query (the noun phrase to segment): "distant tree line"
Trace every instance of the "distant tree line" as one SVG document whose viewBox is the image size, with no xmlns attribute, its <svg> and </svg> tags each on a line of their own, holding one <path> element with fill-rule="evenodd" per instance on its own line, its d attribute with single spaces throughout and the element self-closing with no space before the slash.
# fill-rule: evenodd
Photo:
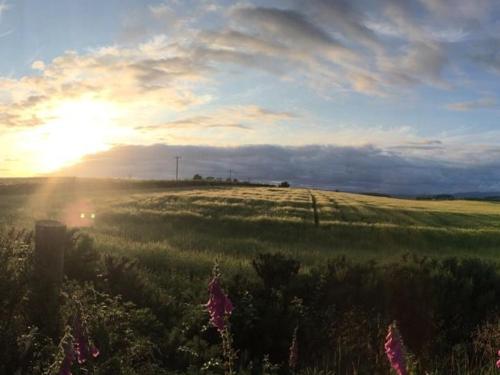
<svg viewBox="0 0 500 375">
<path fill-rule="evenodd" d="M 204 177 L 200 174 L 196 174 L 192 177 L 193 181 L 202 181 L 217 182 L 236 183 L 240 183 L 239 179 L 233 178 L 228 178 L 224 179 L 220 177 L 216 177 L 210 176 Z M 279 187 L 286 188 L 290 187 L 290 183 L 287 181 L 282 181 L 284 182 L 280 182 L 277 186 Z M 250 182 L 246 181 L 245 184 L 250 184 Z"/>
<path fill-rule="evenodd" d="M 238 183 L 240 182 L 238 179 L 234 178 L 228 178 L 224 179 L 220 177 L 215 177 L 211 176 L 203 177 L 203 176 L 199 174 L 195 174 L 193 177 L 193 180 L 196 181 L 206 181 L 215 182 L 213 181 L 220 182 L 234 183 Z"/>
</svg>

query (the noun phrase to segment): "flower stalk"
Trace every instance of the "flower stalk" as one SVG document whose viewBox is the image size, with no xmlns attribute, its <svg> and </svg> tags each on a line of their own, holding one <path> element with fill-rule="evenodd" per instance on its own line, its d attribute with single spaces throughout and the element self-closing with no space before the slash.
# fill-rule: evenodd
<svg viewBox="0 0 500 375">
<path fill-rule="evenodd" d="M 392 368 L 393 368 L 397 375 L 408 375 L 406 364 L 405 351 L 404 345 L 399 331 L 396 322 L 394 322 L 388 326 L 388 333 L 386 337 L 386 341 L 384 346 L 386 354 Z"/>
<path fill-rule="evenodd" d="M 297 337 L 298 327 L 299 326 L 295 327 L 292 339 L 291 345 L 289 349 L 289 367 L 294 373 L 296 369 L 298 364 L 298 341 Z"/>
<path fill-rule="evenodd" d="M 233 348 L 233 340 L 231 335 L 229 318 L 233 310 L 232 302 L 223 290 L 220 284 L 220 273 L 218 265 L 214 265 L 213 276 L 209 284 L 209 299 L 205 306 L 210 316 L 210 323 L 216 328 L 220 335 L 222 340 L 222 347 L 224 362 L 225 375 L 235 375 L 234 364 L 237 358 L 236 352 Z"/>
</svg>

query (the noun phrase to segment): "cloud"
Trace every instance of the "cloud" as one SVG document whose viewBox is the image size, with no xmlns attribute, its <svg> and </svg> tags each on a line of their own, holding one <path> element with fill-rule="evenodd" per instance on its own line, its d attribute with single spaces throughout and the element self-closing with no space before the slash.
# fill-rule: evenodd
<svg viewBox="0 0 500 375">
<path fill-rule="evenodd" d="M 74 97 L 87 93 L 109 100 L 133 102 L 150 100 L 156 104 L 175 109 L 185 108 L 208 100 L 196 94 L 195 83 L 210 82 L 217 74 L 230 72 L 227 65 L 256 69 L 320 92 L 334 93 L 352 91 L 370 95 L 393 95 L 404 89 L 418 85 L 428 85 L 450 89 L 449 66 L 459 64 L 457 50 L 464 48 L 467 38 L 481 38 L 492 28 L 486 16 L 492 7 L 491 2 L 483 0 L 475 7 L 465 0 L 459 0 L 452 8 L 447 0 L 431 0 L 409 1 L 379 0 L 372 7 L 359 0 L 311 0 L 311 4 L 294 0 L 279 8 L 273 1 L 264 7 L 247 3 L 230 7 L 227 11 L 211 2 L 196 7 L 190 15 L 183 14 L 179 4 L 164 2 L 144 8 L 138 16 L 134 13 L 124 20 L 124 32 L 131 34 L 122 45 L 113 45 L 85 52 L 67 52 L 51 61 L 36 61 L 31 65 L 37 74 L 16 79 L 0 78 L 0 97 L 13 97 L 10 102 L 0 99 L 0 110 L 5 113 L 2 124 L 11 126 L 37 121 L 21 119 L 15 111 L 9 109 L 11 104 L 21 102 L 31 95 L 53 98 Z M 495 38 L 490 38 L 486 45 L 477 48 L 473 60 L 495 71 L 500 71 Z M 200 19 L 202 14 L 207 18 L 207 6 L 215 20 L 208 28 Z M 34 117 L 40 117 L 40 105 L 27 110 Z M 454 16 L 446 16 L 448 8 Z"/>
<path fill-rule="evenodd" d="M 169 7 L 166 3 L 162 3 L 160 4 L 151 5 L 150 4 L 149 9 L 152 15 L 156 18 L 163 20 L 170 20 L 175 17 L 172 17 L 175 13 L 170 6 Z"/>
<path fill-rule="evenodd" d="M 354 41 L 375 50 L 380 50 L 384 48 L 380 40 L 374 31 L 367 27 L 366 16 L 360 9 L 363 4 L 357 4 L 353 1 L 341 0 L 334 1 L 316 0 L 312 0 L 306 5 L 302 2 L 296 2 L 302 11 L 311 13 L 312 17 L 319 20 L 326 28 L 334 31 L 341 32 L 344 37 L 347 36 Z"/>
<path fill-rule="evenodd" d="M 291 10 L 274 8 L 256 7 L 235 8 L 234 16 L 241 22 L 248 26 L 250 26 L 259 33 L 273 37 L 287 42 L 295 43 L 299 46 L 311 50 L 322 48 L 333 53 L 346 51 L 346 49 L 341 43 L 321 28 L 313 24 L 301 13 Z"/>
<path fill-rule="evenodd" d="M 415 42 L 405 48 L 403 53 L 398 56 L 384 56 L 379 58 L 379 65 L 387 82 L 396 85 L 401 85 L 405 86 L 412 85 L 419 83 L 426 83 L 441 86 L 446 86 L 446 83 L 441 79 L 441 74 L 447 62 L 447 57 L 445 52 L 438 44 L 432 43 Z"/>
<path fill-rule="evenodd" d="M 263 71 L 283 79 L 295 81 L 299 84 L 305 83 L 311 88 L 315 89 L 322 85 L 327 84 L 329 90 L 333 87 L 345 89 L 354 87 L 358 90 L 372 90 L 376 85 L 360 85 L 358 77 L 363 77 L 365 82 L 376 82 L 371 73 L 352 64 L 357 58 L 353 52 L 325 36 L 323 30 L 310 29 L 303 37 L 294 36 L 284 37 L 290 34 L 288 28 L 292 27 L 285 22 L 272 22 L 268 19 L 292 17 L 291 25 L 297 22 L 298 12 L 292 16 L 287 13 L 276 15 L 274 8 L 269 17 L 265 17 L 260 22 L 269 22 L 274 26 L 270 27 L 261 26 L 244 13 L 247 9 L 238 10 L 237 22 L 238 30 L 228 29 L 200 33 L 196 41 L 195 59 L 209 62 L 214 69 L 222 70 L 224 64 L 231 64 L 244 68 L 249 68 Z M 254 14 L 253 17 L 260 15 L 261 11 Z M 303 30 L 296 30 L 296 34 L 300 34 Z M 354 77 L 350 83 L 349 77 Z M 309 26 L 303 25 L 304 30 Z M 300 20 L 305 21 L 302 15 Z M 343 74 L 343 71 L 351 72 Z"/>
<path fill-rule="evenodd" d="M 237 122 L 225 122 L 209 116 L 195 116 L 164 123 L 160 125 L 139 126 L 134 129 L 148 132 L 151 131 L 177 130 L 198 129 L 222 128 L 237 129 L 243 129 L 247 130 L 251 128 L 250 127 Z"/>
<path fill-rule="evenodd" d="M 6 37 L 7 36 L 13 33 L 13 29 L 11 29 L 4 32 L 1 32 L 0 34 L 0 38 Z"/>
<path fill-rule="evenodd" d="M 484 39 L 473 48 L 472 56 L 472 60 L 485 67 L 495 73 L 500 75 L 500 38 L 496 37 Z"/>
<path fill-rule="evenodd" d="M 80 54 L 72 51 L 68 51 L 50 62 L 34 61 L 31 67 L 41 72 L 37 75 L 14 78 L 0 77 L 0 126 L 17 127 L 41 125 L 50 120 L 51 114 L 60 102 L 90 97 L 94 100 L 126 105 L 128 112 L 147 104 L 151 111 L 160 111 L 165 107 L 175 110 L 181 110 L 194 105 L 206 102 L 209 97 L 195 94 L 195 86 L 205 80 L 208 68 L 179 51 L 163 38 L 156 38 L 132 48 L 118 47 L 107 47 Z"/>
<path fill-rule="evenodd" d="M 205 176 L 226 177 L 229 169 L 233 170 L 236 177 L 242 180 L 273 182 L 285 180 L 291 181 L 293 185 L 313 186 L 354 191 L 366 191 L 399 194 L 424 194 L 467 191 L 500 191 L 500 163 L 496 162 L 473 165 L 444 163 L 429 159 L 410 158 L 372 146 L 353 147 L 323 146 L 318 145 L 297 147 L 265 146 L 215 147 L 193 146 L 169 146 L 160 144 L 149 146 L 127 146 L 119 147 L 103 153 L 87 157 L 82 163 L 62 171 L 64 175 L 104 177 L 171 178 L 175 176 L 174 155 L 182 155 L 181 174 L 184 178 L 189 178 L 198 173 Z"/>
<path fill-rule="evenodd" d="M 5 1 L 1 1 L 3 2 L 0 2 L 0 17 L 8 10 L 12 7 Z"/>
<path fill-rule="evenodd" d="M 228 13 L 228 24 L 216 30 L 199 32 L 194 44 L 198 58 L 210 61 L 213 65 L 229 63 L 246 68 L 259 69 L 288 80 L 304 82 L 311 87 L 336 91 L 353 91 L 371 95 L 389 95 L 414 85 L 429 85 L 446 89 L 451 87 L 444 74 L 449 65 L 456 63 L 455 56 L 451 57 L 452 47 L 461 43 L 475 29 L 471 26 L 465 28 L 451 20 L 444 26 L 432 13 L 432 4 L 404 1 L 381 0 L 379 7 L 367 7 L 365 3 L 357 1 L 312 0 L 312 5 L 305 6 L 301 1 L 291 1 L 288 8 L 249 6 L 235 6 Z M 460 19 L 470 19 L 465 14 Z M 387 40 L 389 35 L 396 40 Z"/>
<path fill-rule="evenodd" d="M 474 2 L 467 0 L 420 0 L 425 6 L 429 12 L 440 18 L 450 19 L 459 19 L 460 21 L 467 20 L 478 20 L 484 18 L 489 13 L 493 6 L 493 0 L 478 0 Z"/>
<path fill-rule="evenodd" d="M 423 140 L 425 141 L 413 142 L 410 141 L 403 144 L 393 146 L 389 146 L 388 149 L 393 150 L 409 151 L 410 150 L 421 151 L 425 151 L 444 150 L 445 148 L 442 141 L 438 140 Z"/>
<path fill-rule="evenodd" d="M 31 69 L 42 71 L 45 69 L 45 64 L 44 62 L 40 60 L 37 60 L 33 62 L 31 66 L 33 68 Z"/>
<path fill-rule="evenodd" d="M 196 58 L 211 62 L 213 66 L 230 63 L 241 67 L 259 69 L 285 79 L 306 82 L 311 87 L 318 87 L 328 82 L 329 86 L 345 89 L 366 90 L 374 93 L 376 80 L 370 71 L 356 64 L 359 59 L 358 53 L 349 48 L 321 27 L 311 22 L 307 16 L 295 10 L 266 7 L 235 7 L 230 13 L 230 27 L 220 30 L 205 31 L 200 33 L 194 44 Z M 349 77 L 354 77 L 351 83 Z"/>
<path fill-rule="evenodd" d="M 225 128 L 241 130 L 247 130 L 264 125 L 272 125 L 278 122 L 295 119 L 299 117 L 297 114 L 284 111 L 276 111 L 253 105 L 224 107 L 214 111 L 201 115 L 192 116 L 163 123 L 159 125 L 142 126 L 136 127 L 137 130 L 148 131 L 181 130 L 196 129 Z"/>
<path fill-rule="evenodd" d="M 485 98 L 480 98 L 476 100 L 467 101 L 461 102 L 451 103 L 446 106 L 449 110 L 458 111 L 468 111 L 478 109 L 486 109 L 497 108 L 497 103 L 495 98 L 491 97 L 483 97 Z"/>
<path fill-rule="evenodd" d="M 0 1 L 0 21 L 2 20 L 2 16 L 11 8 L 11 5 L 5 1 Z M 14 30 L 13 29 L 9 29 L 7 30 L 0 30 L 0 39 L 5 37 L 13 33 Z"/>
</svg>

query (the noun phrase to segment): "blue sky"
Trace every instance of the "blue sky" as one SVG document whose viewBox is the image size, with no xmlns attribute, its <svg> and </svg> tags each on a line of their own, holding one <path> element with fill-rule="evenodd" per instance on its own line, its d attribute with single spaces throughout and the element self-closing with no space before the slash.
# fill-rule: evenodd
<svg viewBox="0 0 500 375">
<path fill-rule="evenodd" d="M 108 150 L 119 145 L 147 145 L 151 144 L 229 146 L 268 144 L 295 146 L 318 144 L 351 147 L 371 146 L 398 157 L 467 165 L 495 162 L 500 154 L 500 3 L 494 0 L 382 0 L 240 1 L 81 1 L 71 0 L 21 1 L 5 0 L 0 3 L 0 57 L 0 86 L 0 175 L 26 175 L 49 172 L 81 161 L 86 155 Z"/>
</svg>

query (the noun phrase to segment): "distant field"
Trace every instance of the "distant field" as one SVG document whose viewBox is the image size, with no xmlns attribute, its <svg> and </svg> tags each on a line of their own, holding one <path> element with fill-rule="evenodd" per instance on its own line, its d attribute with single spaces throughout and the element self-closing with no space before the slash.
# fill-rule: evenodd
<svg viewBox="0 0 500 375">
<path fill-rule="evenodd" d="M 381 262 L 391 261 L 407 253 L 416 253 L 435 257 L 472 255 L 492 259 L 500 258 L 500 204 L 493 202 L 465 201 L 428 201 L 400 199 L 315 190 L 260 187 L 218 187 L 114 190 L 77 192 L 57 191 L 47 187 L 35 193 L 0 195 L 0 223 L 31 228 L 34 220 L 47 217 L 63 220 L 72 225 L 91 225 L 84 229 L 95 237 L 98 248 L 103 251 L 140 257 L 149 267 L 177 267 L 208 272 L 216 258 L 230 266 L 245 269 L 257 252 L 283 251 L 299 259 L 306 267 L 324 263 L 325 259 L 341 254 L 360 260 L 375 259 Z M 319 226 L 315 226 L 312 195 L 316 201 Z M 95 219 L 87 219 L 91 213 L 95 213 Z M 80 213 L 88 214 L 86 218 L 80 219 Z"/>
</svg>

